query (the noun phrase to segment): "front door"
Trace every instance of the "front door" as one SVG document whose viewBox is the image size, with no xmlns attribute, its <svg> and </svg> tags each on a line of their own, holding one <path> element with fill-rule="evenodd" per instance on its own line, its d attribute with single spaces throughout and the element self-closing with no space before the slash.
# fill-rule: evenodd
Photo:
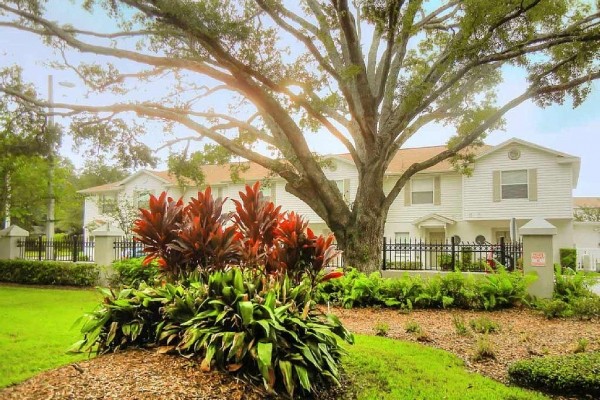
<svg viewBox="0 0 600 400">
<path fill-rule="evenodd" d="M 430 250 L 426 256 L 427 260 L 427 267 L 433 269 L 439 269 L 439 256 L 444 253 L 444 249 L 441 245 L 445 243 L 445 232 L 429 232 L 429 238 Z"/>
</svg>

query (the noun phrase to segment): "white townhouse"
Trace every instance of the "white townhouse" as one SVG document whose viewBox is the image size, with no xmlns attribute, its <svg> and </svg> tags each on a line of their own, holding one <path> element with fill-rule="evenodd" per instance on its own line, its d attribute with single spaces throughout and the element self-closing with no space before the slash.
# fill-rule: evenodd
<svg viewBox="0 0 600 400">
<path fill-rule="evenodd" d="M 518 239 L 510 237 L 510 222 L 514 217 L 518 227 L 535 217 L 544 218 L 557 227 L 559 232 L 555 239 L 555 249 L 577 246 L 577 225 L 573 221 L 573 201 L 572 191 L 576 187 L 580 168 L 580 158 L 514 138 L 495 146 L 484 146 L 474 160 L 471 177 L 455 172 L 449 162 L 442 162 L 415 175 L 401 192 L 391 207 L 385 227 L 385 236 L 393 240 L 418 237 L 426 241 L 441 241 L 456 235 L 463 241 L 473 242 L 478 237 L 490 242 L 498 242 L 502 236 L 507 240 Z M 149 195 L 166 191 L 173 197 L 183 196 L 185 200 L 196 194 L 198 188 L 180 188 L 175 179 L 166 172 L 142 170 L 121 181 L 80 191 L 86 196 L 83 224 L 87 227 L 93 222 L 102 223 L 110 219 L 103 215 L 103 208 L 108 205 L 107 199 L 130 198 L 140 207 L 147 204 Z M 209 165 L 204 167 L 207 182 L 213 189 L 215 195 L 236 198 L 246 183 L 251 184 L 258 180 L 264 181 L 263 192 L 284 209 L 301 213 L 310 220 L 311 228 L 318 233 L 328 232 L 327 226 L 305 203 L 284 190 L 285 182 L 258 165 L 250 163 L 239 175 L 243 183 L 232 182 L 228 166 Z M 330 156 L 333 166 L 325 171 L 328 178 L 335 181 L 349 203 L 353 201 L 357 187 L 358 173 L 348 154 Z M 422 161 L 444 150 L 444 146 L 401 149 L 388 168 L 384 189 L 389 191 L 400 174 L 414 162 Z M 227 210 L 233 210 L 233 203 L 228 201 Z"/>
</svg>

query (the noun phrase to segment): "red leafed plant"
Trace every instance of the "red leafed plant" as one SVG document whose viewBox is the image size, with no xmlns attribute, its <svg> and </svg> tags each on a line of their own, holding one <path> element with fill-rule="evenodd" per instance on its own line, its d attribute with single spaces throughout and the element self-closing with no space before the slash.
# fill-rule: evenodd
<svg viewBox="0 0 600 400">
<path fill-rule="evenodd" d="M 225 226 L 231 217 L 222 213 L 223 204 L 225 200 L 220 198 L 216 199 L 212 198 L 211 188 L 207 187 L 204 192 L 198 192 L 197 198 L 193 198 L 183 211 L 184 216 L 178 236 L 170 246 L 172 250 L 180 251 L 189 264 L 203 271 L 210 271 L 216 269 L 222 269 L 231 264 L 239 265 L 241 250 L 239 244 L 242 236 L 233 225 Z"/>
<path fill-rule="evenodd" d="M 224 199 L 213 199 L 210 187 L 201 192 L 184 207 L 181 200 L 175 201 L 163 193 L 158 198 L 151 196 L 149 210 L 142 210 L 142 217 L 136 221 L 134 230 L 138 240 L 146 245 L 145 250 L 148 254 L 145 263 L 157 257 L 164 272 L 174 278 L 198 270 L 203 272 L 222 269 L 232 266 L 252 269 L 265 274 L 290 277 L 294 283 L 299 284 L 305 277 L 309 278 L 313 287 L 320 281 L 338 277 L 342 272 L 331 272 L 324 275 L 325 267 L 340 253 L 333 243 L 333 234 L 326 237 L 315 235 L 308 227 L 308 222 L 296 212 L 280 213 L 281 208 L 264 198 L 260 190 L 260 186 L 257 182 L 253 187 L 246 186 L 245 191 L 240 193 L 240 200 L 234 200 L 236 212 L 231 215 L 223 213 Z"/>
<path fill-rule="evenodd" d="M 267 273 L 273 273 L 276 269 L 271 264 L 269 255 L 273 248 L 276 234 L 275 233 L 280 216 L 280 211 L 281 207 L 276 207 L 273 202 L 266 200 L 260 190 L 260 185 L 258 181 L 251 187 L 246 185 L 245 192 L 239 192 L 241 201 L 233 200 L 237 212 L 233 214 L 233 219 L 237 228 L 242 235 L 241 245 L 242 259 L 245 267 L 252 267 L 265 266 Z"/>
<path fill-rule="evenodd" d="M 170 246 L 178 237 L 178 230 L 183 218 L 183 203 L 181 199 L 176 202 L 164 192 L 158 197 L 150 195 L 149 205 L 149 209 L 141 209 L 141 217 L 135 221 L 133 231 L 136 235 L 136 240 L 144 244 L 145 246 L 144 250 L 147 254 L 144 260 L 144 264 L 149 264 L 153 259 L 158 259 L 160 267 L 165 271 L 174 275 L 178 275 L 182 272 L 181 267 L 185 263 L 185 259 L 179 251 L 172 250 Z"/>
</svg>

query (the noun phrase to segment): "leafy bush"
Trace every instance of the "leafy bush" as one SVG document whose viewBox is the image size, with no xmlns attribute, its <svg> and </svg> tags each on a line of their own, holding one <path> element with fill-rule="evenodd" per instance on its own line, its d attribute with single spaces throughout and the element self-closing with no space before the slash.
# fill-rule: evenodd
<svg viewBox="0 0 600 400">
<path fill-rule="evenodd" d="M 467 336 L 469 333 L 467 327 L 467 326 L 463 317 L 458 315 L 453 315 L 452 317 L 452 321 L 455 328 L 456 332 L 459 336 Z"/>
<path fill-rule="evenodd" d="M 520 361 L 510 366 L 508 371 L 511 381 L 518 385 L 548 392 L 553 394 L 569 396 L 586 396 L 590 398 L 600 398 L 600 352 L 593 353 L 583 353 L 564 356 L 556 356 Z"/>
<path fill-rule="evenodd" d="M 128 286 L 134 286 L 142 282 L 151 283 L 158 279 L 159 271 L 157 263 L 152 263 L 148 265 L 143 265 L 143 258 L 130 258 L 113 262 L 112 266 L 115 273 L 110 279 L 111 286 L 117 286 L 121 285 Z"/>
<path fill-rule="evenodd" d="M 382 336 L 384 337 L 388 335 L 389 329 L 389 324 L 382 322 L 378 322 L 374 327 L 374 332 L 376 336 Z"/>
<path fill-rule="evenodd" d="M 450 254 L 439 254 L 437 258 L 438 265 L 441 269 L 445 271 L 450 270 L 453 268 L 452 261 L 452 255 Z"/>
<path fill-rule="evenodd" d="M 476 362 L 482 361 L 488 359 L 496 359 L 496 355 L 493 344 L 490 340 L 487 334 L 479 337 L 476 344 L 474 353 L 472 357 L 473 361 L 478 361 Z"/>
<path fill-rule="evenodd" d="M 382 279 L 378 273 L 374 273 L 368 276 L 355 270 L 351 270 L 342 278 L 327 282 L 318 286 L 315 299 L 322 303 L 333 303 L 348 308 L 356 307 L 379 306 L 403 309 L 424 308 L 447 308 L 451 307 L 467 309 L 486 309 L 490 310 L 513 306 L 524 302 L 527 287 L 535 277 L 517 272 L 507 272 L 501 268 L 495 273 L 476 278 L 457 272 L 441 275 L 436 275 L 426 279 L 416 276 L 405 275 L 401 278 L 389 279 Z"/>
<path fill-rule="evenodd" d="M 281 213 L 280 208 L 264 199 L 258 184 L 240 193 L 241 202 L 234 200 L 236 211 L 232 214 L 222 214 L 224 200 L 213 198 L 209 187 L 186 205 L 161 194 L 158 198 L 151 196 L 148 210 L 142 210 L 142 216 L 135 224 L 136 239 L 145 245 L 145 265 L 155 260 L 165 280 L 157 287 L 142 282 L 138 288 L 128 288 L 115 292 L 103 288 L 105 299 L 96 311 L 85 315 L 82 331 L 84 338 L 73 346 L 73 350 L 115 351 L 131 346 L 160 346 L 159 351 L 173 351 L 185 355 L 202 357 L 201 369 L 207 371 L 214 367 L 239 374 L 249 380 L 261 380 L 270 393 L 285 391 L 291 398 L 297 390 L 305 394 L 321 386 L 339 382 L 338 366 L 343 352 L 340 341 L 353 342 L 353 337 L 334 316 L 324 316 L 315 306 L 313 295 L 317 284 L 342 276 L 342 272 L 326 270 L 327 264 L 339 254 L 333 245 L 333 236 L 316 236 L 303 218 L 294 213 Z M 133 275 L 139 274 L 139 268 L 134 267 Z"/>
<path fill-rule="evenodd" d="M 560 248 L 559 250 L 560 264 L 562 268 L 570 268 L 571 270 L 576 271 L 576 262 L 577 260 L 576 249 L 572 248 Z"/>
<path fill-rule="evenodd" d="M 580 272 L 575 272 L 569 268 L 563 269 L 559 266 L 555 267 L 555 287 L 552 299 L 541 299 L 535 302 L 534 306 L 544 314 L 547 318 L 568 317 L 575 317 L 586 319 L 600 317 L 600 297 L 589 290 L 592 277 Z"/>
<path fill-rule="evenodd" d="M 53 285 L 80 286 L 92 286 L 97 284 L 99 277 L 99 269 L 95 264 L 46 261 L 12 260 L 0 260 L 0 281 L 5 282 L 24 284 Z"/>
<path fill-rule="evenodd" d="M 82 330 L 85 338 L 74 345 L 73 350 L 92 350 L 97 344 L 96 351 L 101 353 L 123 349 L 130 346 L 161 346 L 158 351 L 202 355 L 201 368 L 205 371 L 215 368 L 238 373 L 249 380 L 255 380 L 258 373 L 268 391 L 285 390 L 291 397 L 296 390 L 308 392 L 329 379 L 337 383 L 339 376 L 338 365 L 344 350 L 339 343 L 343 340 L 353 343 L 352 336 L 333 315 L 325 316 L 310 304 L 310 284 L 292 285 L 290 280 L 278 281 L 248 272 L 244 275 L 239 269 L 211 272 L 207 281 L 190 281 L 187 286 L 167 283 L 162 287 L 152 287 L 142 283 L 138 289 L 127 288 L 115 293 L 103 288 L 104 302 L 96 311 L 85 315 Z"/>
<path fill-rule="evenodd" d="M 477 333 L 481 333 L 485 334 L 492 333 L 496 333 L 500 331 L 500 326 L 497 322 L 493 321 L 486 317 L 479 317 L 479 318 L 471 320 L 469 324 L 472 330 Z"/>
</svg>

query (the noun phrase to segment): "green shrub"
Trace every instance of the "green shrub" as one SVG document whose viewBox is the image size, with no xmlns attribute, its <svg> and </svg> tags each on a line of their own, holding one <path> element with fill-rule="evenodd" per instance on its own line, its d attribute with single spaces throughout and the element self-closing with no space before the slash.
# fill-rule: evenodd
<svg viewBox="0 0 600 400">
<path fill-rule="evenodd" d="M 343 278 L 327 282 L 318 286 L 315 299 L 323 304 L 332 303 L 349 308 L 356 307 L 379 306 L 403 309 L 424 308 L 442 308 L 485 309 L 490 310 L 514 306 L 525 302 L 527 286 L 536 278 L 531 275 L 524 275 L 520 272 L 507 272 L 500 267 L 497 272 L 476 277 L 456 272 L 433 276 L 427 279 L 406 274 L 400 278 L 383 279 L 377 272 L 368 276 L 355 270 L 348 271 Z"/>
<path fill-rule="evenodd" d="M 471 320 L 469 324 L 472 330 L 477 333 L 481 333 L 485 334 L 492 333 L 496 333 L 500 331 L 500 326 L 497 322 L 493 321 L 486 317 L 479 317 L 479 318 Z"/>
<path fill-rule="evenodd" d="M 452 270 L 453 267 L 452 262 L 452 255 L 450 254 L 439 254 L 437 258 L 438 265 L 441 269 L 445 271 Z"/>
<path fill-rule="evenodd" d="M 576 249 L 572 248 L 560 248 L 559 250 L 560 264 L 562 268 L 570 268 L 571 270 L 576 271 L 576 262 L 577 260 Z"/>
<path fill-rule="evenodd" d="M 555 284 L 553 297 L 568 302 L 576 298 L 589 297 L 592 293 L 589 289 L 592 279 L 591 277 L 581 272 L 576 272 L 571 269 L 564 269 L 559 266 L 555 266 Z"/>
<path fill-rule="evenodd" d="M 414 321 L 408 321 L 405 326 L 405 329 L 406 333 L 420 333 L 422 330 L 421 325 Z"/>
<path fill-rule="evenodd" d="M 375 335 L 384 337 L 388 335 L 389 329 L 389 324 L 382 322 L 377 322 L 374 328 Z"/>
<path fill-rule="evenodd" d="M 465 336 L 470 335 L 468 331 L 467 326 L 463 317 L 458 315 L 453 315 L 452 320 L 456 333 L 460 336 Z"/>
<path fill-rule="evenodd" d="M 110 277 L 110 282 L 111 286 L 117 286 L 121 285 L 128 286 L 133 286 L 142 282 L 151 283 L 157 279 L 159 275 L 159 270 L 156 262 L 149 265 L 143 265 L 143 258 L 130 258 L 113 262 L 112 266 L 114 270 L 114 275 Z"/>
<path fill-rule="evenodd" d="M 142 283 L 138 289 L 128 288 L 115 293 L 102 288 L 105 299 L 96 311 L 85 315 L 82 330 L 85 338 L 73 346 L 73 350 L 90 350 L 94 348 L 100 353 L 122 349 L 132 346 L 161 346 L 159 351 L 171 351 L 186 355 L 200 355 L 203 360 L 200 367 L 204 372 L 216 368 L 237 373 L 250 380 L 260 379 L 269 391 L 285 391 L 291 396 L 296 392 L 309 392 L 319 385 L 330 380 L 338 383 L 339 375 L 338 364 L 343 353 L 342 341 L 353 342 L 353 338 L 334 315 L 325 316 L 312 306 L 309 284 L 293 285 L 288 278 L 282 282 L 266 280 L 260 274 L 242 273 L 239 269 L 210 272 L 207 280 L 191 281 L 183 285 L 166 284 L 161 287 L 152 287 Z"/>
<path fill-rule="evenodd" d="M 97 284 L 99 277 L 99 269 L 95 264 L 46 261 L 12 260 L 0 260 L 0 281 L 21 284 L 54 285 L 79 286 L 92 286 Z"/>
<path fill-rule="evenodd" d="M 156 260 L 163 280 L 159 286 L 154 282 L 114 292 L 103 288 L 105 299 L 96 311 L 86 315 L 81 330 L 85 337 L 73 346 L 74 350 L 114 351 L 131 346 L 160 346 L 159 351 L 171 351 L 188 356 L 200 356 L 203 360 L 200 366 L 205 372 L 217 368 L 238 374 L 249 380 L 261 381 L 269 393 L 286 392 L 289 397 L 300 391 L 302 397 L 317 388 L 339 382 L 339 366 L 343 349 L 340 342 L 353 343 L 353 338 L 334 315 L 326 316 L 317 309 L 313 300 L 315 288 L 318 284 L 343 275 L 342 271 L 329 271 L 324 268 L 340 253 L 333 244 L 334 236 L 316 236 L 308 227 L 308 222 L 294 212 L 284 213 L 270 201 L 264 199 L 258 183 L 240 193 L 240 201 L 235 200 L 235 213 L 222 213 L 224 199 L 213 199 L 210 187 L 186 204 L 169 198 L 163 192 L 158 198 L 150 195 L 149 210 L 142 210 L 133 230 L 147 255 L 142 264 Z M 138 276 L 140 271 L 136 263 L 122 267 L 126 273 Z M 352 289 L 360 297 L 358 285 Z"/>
<path fill-rule="evenodd" d="M 570 305 L 566 302 L 562 300 L 558 299 L 540 299 L 534 304 L 535 308 L 541 311 L 545 317 L 550 319 L 555 318 L 569 317 L 573 315 L 573 311 Z"/>
<path fill-rule="evenodd" d="M 423 266 L 421 261 L 416 261 L 386 261 L 386 269 L 390 269 L 413 270 L 421 270 Z"/>
<path fill-rule="evenodd" d="M 496 355 L 493 344 L 490 340 L 487 334 L 485 334 L 477 339 L 477 343 L 476 344 L 474 353 L 472 357 L 472 360 L 477 362 L 489 359 L 496 359 Z"/>
<path fill-rule="evenodd" d="M 564 356 L 556 356 L 520 361 L 510 366 L 508 371 L 511 381 L 518 385 L 543 391 L 558 395 L 573 396 L 586 396 L 590 398 L 600 398 L 600 351 L 592 353 L 583 353 Z"/>
</svg>

